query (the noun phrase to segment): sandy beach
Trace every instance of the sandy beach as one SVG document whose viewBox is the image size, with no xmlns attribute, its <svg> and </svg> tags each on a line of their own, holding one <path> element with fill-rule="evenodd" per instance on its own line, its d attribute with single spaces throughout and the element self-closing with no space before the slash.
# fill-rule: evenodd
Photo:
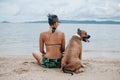
<svg viewBox="0 0 120 80">
<path fill-rule="evenodd" d="M 37 64 L 37 62 L 33 59 L 32 55 L 14 55 L 10 56 L 0 56 L 0 80 L 54 80 L 52 79 L 57 80 L 119 80 L 120 78 L 120 59 L 106 58 L 83 58 L 83 63 L 85 66 L 85 71 L 81 73 L 72 75 L 71 74 L 67 74 L 62 72 L 61 69 L 57 68 L 47 69 L 49 68 L 43 68 Z"/>
</svg>

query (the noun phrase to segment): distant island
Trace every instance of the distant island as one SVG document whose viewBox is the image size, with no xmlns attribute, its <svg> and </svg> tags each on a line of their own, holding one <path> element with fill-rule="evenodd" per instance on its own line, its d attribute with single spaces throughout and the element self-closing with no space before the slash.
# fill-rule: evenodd
<svg viewBox="0 0 120 80">
<path fill-rule="evenodd" d="M 0 23 L 11 23 L 8 21 L 3 21 Z"/>
<path fill-rule="evenodd" d="M 60 23 L 69 24 L 120 24 L 120 22 L 118 21 L 103 21 L 89 20 L 60 20 Z M 48 21 L 27 21 L 25 22 L 20 22 L 21 23 L 48 23 Z M 5 21 L 0 22 L 3 23 L 13 23 L 13 22 Z M 16 22 L 16 23 L 20 23 L 18 22 Z M 15 23 L 15 22 L 14 22 L 14 23 Z"/>
<path fill-rule="evenodd" d="M 116 21 L 102 21 L 88 20 L 79 21 L 77 20 L 60 20 L 60 23 L 64 23 L 73 24 L 120 24 L 120 22 Z M 23 22 L 26 23 L 48 23 L 48 21 L 31 21 L 29 22 Z"/>
</svg>

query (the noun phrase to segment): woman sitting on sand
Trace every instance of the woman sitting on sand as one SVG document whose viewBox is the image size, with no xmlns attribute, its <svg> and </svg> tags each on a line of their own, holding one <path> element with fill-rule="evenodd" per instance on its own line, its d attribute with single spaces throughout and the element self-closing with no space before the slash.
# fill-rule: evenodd
<svg viewBox="0 0 120 80">
<path fill-rule="evenodd" d="M 39 47 L 40 51 L 42 54 L 43 55 L 40 55 L 35 52 L 33 52 L 33 55 L 34 57 L 38 62 L 41 66 L 49 68 L 56 67 L 58 68 L 61 67 L 61 63 L 62 53 L 64 52 L 65 48 L 65 38 L 64 33 L 57 30 L 56 30 L 59 24 L 59 21 L 57 16 L 55 15 L 50 15 L 49 13 L 48 18 L 48 22 L 50 26 L 50 29 L 44 32 L 40 33 L 39 43 Z M 44 49 L 44 44 L 46 48 L 46 50 L 44 50 Z"/>
</svg>

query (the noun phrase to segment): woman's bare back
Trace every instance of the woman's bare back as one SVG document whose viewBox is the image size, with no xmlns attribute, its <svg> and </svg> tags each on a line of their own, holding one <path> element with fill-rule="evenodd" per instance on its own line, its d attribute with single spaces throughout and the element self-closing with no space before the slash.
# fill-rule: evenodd
<svg viewBox="0 0 120 80">
<path fill-rule="evenodd" d="M 53 34 L 50 29 L 49 31 L 43 32 L 40 34 L 40 51 L 45 52 L 45 55 L 44 56 L 48 58 L 53 59 L 61 58 L 62 56 L 61 52 L 62 53 L 64 51 L 65 47 L 65 42 L 64 33 L 56 30 Z M 44 44 L 46 48 L 46 52 L 42 49 L 44 49 Z"/>
</svg>

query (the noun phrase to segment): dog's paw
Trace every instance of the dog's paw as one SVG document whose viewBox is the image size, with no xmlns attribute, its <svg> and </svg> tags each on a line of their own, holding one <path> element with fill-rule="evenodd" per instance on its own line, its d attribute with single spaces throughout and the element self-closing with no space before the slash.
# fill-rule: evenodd
<svg viewBox="0 0 120 80">
<path fill-rule="evenodd" d="M 76 74 L 81 73 L 85 71 L 84 68 L 80 68 L 80 69 L 75 71 Z"/>
<path fill-rule="evenodd" d="M 79 68 L 81 69 L 78 71 L 83 72 L 85 71 L 84 68 Z"/>
<path fill-rule="evenodd" d="M 81 73 L 80 70 L 76 70 L 75 72 L 76 74 Z"/>
</svg>

